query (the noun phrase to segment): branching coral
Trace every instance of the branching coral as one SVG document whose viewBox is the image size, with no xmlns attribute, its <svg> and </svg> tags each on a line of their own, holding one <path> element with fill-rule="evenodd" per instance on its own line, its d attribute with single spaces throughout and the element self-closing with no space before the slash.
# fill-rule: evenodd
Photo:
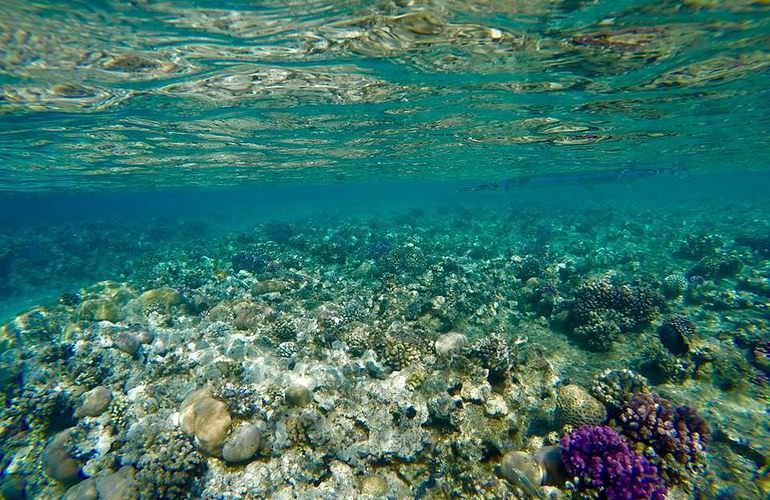
<svg viewBox="0 0 770 500">
<path fill-rule="evenodd" d="M 693 409 L 686 406 L 674 407 L 671 402 L 653 393 L 639 393 L 634 395 L 622 409 L 615 423 L 620 432 L 633 444 L 643 450 L 647 450 L 647 457 L 659 467 L 663 476 L 669 484 L 685 483 L 701 472 L 706 460 L 706 448 L 710 435 L 710 430 L 706 423 Z"/>
<path fill-rule="evenodd" d="M 655 466 L 636 453 L 616 431 L 606 426 L 583 426 L 562 438 L 560 443 L 562 447 L 562 460 L 568 473 L 572 478 L 571 488 L 577 493 L 593 498 L 616 499 L 665 499 L 666 490 Z"/>
</svg>

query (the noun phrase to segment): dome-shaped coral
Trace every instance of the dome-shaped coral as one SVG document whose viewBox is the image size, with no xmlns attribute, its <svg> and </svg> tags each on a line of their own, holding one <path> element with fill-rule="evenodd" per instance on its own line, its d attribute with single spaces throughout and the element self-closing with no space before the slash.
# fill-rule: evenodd
<svg viewBox="0 0 770 500">
<path fill-rule="evenodd" d="M 233 431 L 224 443 L 222 455 L 225 461 L 231 463 L 236 463 L 245 462 L 251 459 L 257 452 L 261 444 L 262 439 L 260 430 L 256 425 L 250 424 L 246 424 L 238 427 Z"/>
<path fill-rule="evenodd" d="M 185 399 L 181 407 L 179 420 L 181 429 L 189 436 L 194 436 L 196 443 L 202 451 L 210 455 L 220 456 L 223 444 L 231 425 L 231 419 L 225 403 L 213 398 L 208 387 L 191 392 Z"/>
<path fill-rule="evenodd" d="M 663 280 L 661 286 L 661 291 L 667 299 L 679 298 L 686 289 L 688 285 L 687 277 L 680 273 L 674 273 L 666 276 Z"/>
<path fill-rule="evenodd" d="M 555 412 L 555 417 L 557 424 L 561 426 L 568 425 L 574 426 L 587 425 L 597 425 L 603 423 L 607 416 L 605 407 L 602 403 L 592 396 L 583 387 L 573 384 L 569 384 L 560 386 L 557 391 L 557 396 Z"/>
<path fill-rule="evenodd" d="M 690 349 L 690 345 L 696 334 L 696 325 L 685 316 L 678 314 L 673 314 L 664 320 L 658 329 L 658 334 L 661 341 L 665 347 L 675 355 L 681 355 L 687 353 Z"/>
<path fill-rule="evenodd" d="M 393 248 L 386 253 L 379 259 L 379 263 L 386 272 L 390 272 L 396 274 L 415 274 L 421 272 L 426 266 L 426 260 L 425 255 L 421 249 L 411 244 L 404 246 Z"/>
</svg>

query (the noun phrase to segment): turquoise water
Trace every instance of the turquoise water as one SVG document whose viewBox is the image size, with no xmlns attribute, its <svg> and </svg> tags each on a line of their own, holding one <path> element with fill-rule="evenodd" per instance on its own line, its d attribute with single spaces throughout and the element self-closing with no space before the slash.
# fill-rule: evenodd
<svg viewBox="0 0 770 500">
<path fill-rule="evenodd" d="M 770 452 L 770 171 L 769 5 L 761 1 L 468 1 L 289 2 L 112 0 L 5 2 L 0 5 L 0 430 L 0 496 L 7 498 L 378 498 L 768 498 Z M 600 458 L 619 454 L 648 468 L 643 482 L 599 460 L 605 484 L 592 484 L 573 459 L 589 452 L 573 444 L 599 425 L 618 433 L 622 451 L 597 441 Z"/>
<path fill-rule="evenodd" d="M 768 15 L 762 2 L 400 2 L 85 2 L 10 2 L 2 3 L 2 96 L 0 102 L 4 190 L 129 188 L 319 182 L 511 176 L 524 173 L 676 164 L 701 170 L 732 168 L 761 169 L 767 161 L 768 91 L 766 81 Z"/>
</svg>

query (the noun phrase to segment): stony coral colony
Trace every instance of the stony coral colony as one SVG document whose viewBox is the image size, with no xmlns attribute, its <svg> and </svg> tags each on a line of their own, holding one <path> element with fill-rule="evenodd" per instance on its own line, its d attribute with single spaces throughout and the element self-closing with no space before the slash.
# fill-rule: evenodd
<svg viewBox="0 0 770 500">
<path fill-rule="evenodd" d="M 472 217 L 460 209 L 433 217 L 416 211 L 387 221 L 270 222 L 241 234 L 207 239 L 206 256 L 173 245 L 134 263 L 126 282 L 103 282 L 62 296 L 58 304 L 34 308 L 2 326 L 2 494 L 9 498 L 60 496 L 64 498 L 412 497 L 669 498 L 721 495 L 761 498 L 767 481 L 760 471 L 766 454 L 755 423 L 721 405 L 723 395 L 735 390 L 759 406 L 767 393 L 766 289 L 756 277 L 766 264 L 750 245 L 722 234 L 664 234 L 672 244 L 647 257 L 648 268 L 642 273 L 632 259 L 642 251 L 610 228 L 591 236 L 596 248 L 589 247 L 574 214 L 554 214 L 545 225 L 537 214 L 511 216 L 504 235 L 496 218 Z M 672 232 L 663 225 L 638 231 Z"/>
</svg>

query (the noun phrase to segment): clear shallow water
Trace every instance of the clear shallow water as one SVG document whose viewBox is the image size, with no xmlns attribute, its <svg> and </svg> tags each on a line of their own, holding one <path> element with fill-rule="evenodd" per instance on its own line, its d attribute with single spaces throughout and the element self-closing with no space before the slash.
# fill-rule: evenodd
<svg viewBox="0 0 770 500">
<path fill-rule="evenodd" d="M 770 19 L 766 2 L 693 0 L 681 2 L 484 1 L 350 2 L 157 2 L 153 1 L 7 2 L 0 4 L 0 323 L 0 493 L 7 498 L 58 497 L 70 488 L 124 484 L 119 498 L 370 497 L 408 498 L 569 496 L 582 486 L 501 478 L 502 456 L 515 449 L 530 457 L 585 421 L 560 417 L 563 387 L 581 386 L 607 414 L 590 422 L 611 424 L 656 467 L 672 498 L 766 498 L 769 493 L 770 308 L 769 43 Z M 710 429 L 687 437 L 707 451 L 677 448 L 679 469 L 631 436 L 597 386 L 606 370 L 630 369 L 647 379 L 648 389 L 676 406 L 694 406 Z M 185 395 L 207 385 L 225 405 L 234 425 L 258 425 L 263 438 L 255 459 L 238 466 L 176 423 Z M 440 356 L 439 341 L 448 331 L 462 332 L 470 346 L 450 362 Z M 114 398 L 100 415 L 82 409 L 86 392 L 101 386 Z M 295 406 L 286 393 L 298 383 L 311 389 L 310 403 Z M 670 334 L 670 324 L 691 325 L 683 340 Z M 119 467 L 135 479 L 118 482 Z M 608 301 L 601 295 L 607 288 L 620 296 Z"/>
</svg>

